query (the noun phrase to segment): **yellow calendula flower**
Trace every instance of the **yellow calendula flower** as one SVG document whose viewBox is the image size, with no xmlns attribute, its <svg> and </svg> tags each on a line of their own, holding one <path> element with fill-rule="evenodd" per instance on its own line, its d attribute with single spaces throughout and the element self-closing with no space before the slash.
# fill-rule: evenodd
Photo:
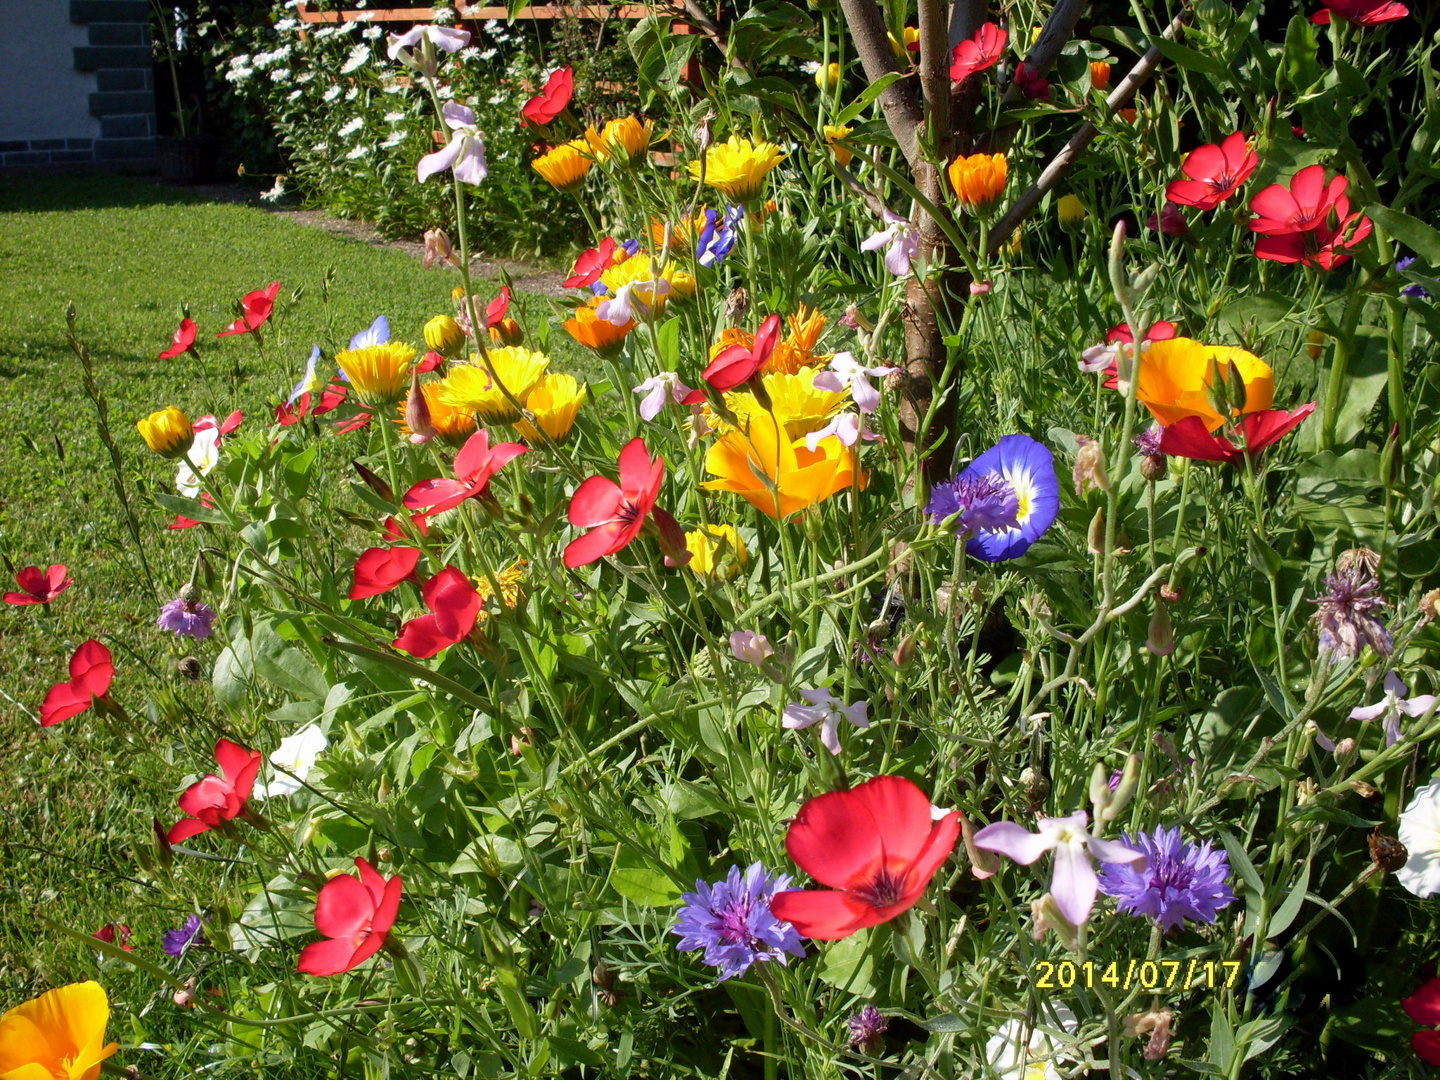
<svg viewBox="0 0 1440 1080">
<path fill-rule="evenodd" d="M 424 340 L 429 348 L 448 357 L 453 357 L 458 354 L 464 345 L 465 333 L 455 319 L 447 315 L 437 315 L 427 322 L 423 331 Z"/>
<path fill-rule="evenodd" d="M 598 134 L 593 127 L 586 132 L 586 139 L 598 160 L 613 158 L 620 164 L 630 167 L 643 163 L 652 138 L 653 124 L 648 119 L 642 123 L 635 115 L 607 122 Z"/>
<path fill-rule="evenodd" d="M 1068 230 L 1078 227 L 1089 214 L 1078 196 L 1071 194 L 1066 194 L 1057 201 L 1056 210 L 1061 227 Z"/>
<path fill-rule="evenodd" d="M 1267 410 L 1273 407 L 1274 378 L 1271 367 L 1258 357 L 1238 347 L 1209 345 L 1187 338 L 1177 338 L 1152 342 L 1141 354 L 1136 390 L 1137 396 L 1160 424 L 1168 426 L 1187 416 L 1198 416 L 1212 433 L 1226 422 L 1211 403 L 1206 389 L 1214 368 L 1224 380 L 1232 365 L 1245 384 L 1246 396 L 1241 414 Z"/>
<path fill-rule="evenodd" d="M 386 407 L 404 398 L 408 390 L 410 370 L 416 351 L 412 346 L 398 342 L 387 342 L 357 349 L 340 351 L 335 357 L 337 364 L 345 374 L 355 394 L 363 404 L 375 407 Z"/>
<path fill-rule="evenodd" d="M 718 479 L 702 484 L 706 490 L 732 491 L 772 518 L 785 518 L 850 487 L 856 480 L 856 454 L 835 438 L 822 439 L 814 452 L 807 449 L 802 441 L 792 442 L 766 413 L 753 419 L 747 432 L 735 430 L 721 437 L 706 453 L 706 469 Z M 863 488 L 866 479 L 861 473 L 858 484 Z"/>
<path fill-rule="evenodd" d="M 443 403 L 472 412 L 484 423 L 515 423 L 522 415 L 503 391 L 502 384 L 513 398 L 523 403 L 530 392 L 543 375 L 550 361 L 549 357 L 520 346 L 492 348 L 488 355 L 500 384 L 494 382 L 479 355 L 473 356 L 471 364 L 455 366 L 441 383 L 440 399 Z"/>
<path fill-rule="evenodd" d="M 428 409 L 431 427 L 442 442 L 457 447 L 463 444 L 477 429 L 475 414 L 471 410 L 457 407 L 442 400 L 441 395 L 442 381 L 433 381 L 421 384 L 420 391 Z M 401 401 L 397 407 L 401 417 L 400 422 L 402 433 L 408 436 L 413 433 L 405 421 L 406 401 Z"/>
<path fill-rule="evenodd" d="M 1008 171 L 1008 163 L 1004 154 L 976 154 L 968 156 L 959 156 L 949 165 L 948 174 L 953 189 L 962 207 L 968 212 L 982 212 L 992 205 L 1004 189 Z"/>
<path fill-rule="evenodd" d="M 505 609 L 512 610 L 518 605 L 521 595 L 521 583 L 527 562 L 521 559 L 495 574 L 496 583 L 500 586 L 499 602 Z M 481 607 L 477 617 L 477 624 L 483 624 L 488 618 L 491 612 L 490 600 L 495 595 L 490 577 L 483 574 L 472 579 L 481 600 Z"/>
<path fill-rule="evenodd" d="M 573 317 L 562 324 L 567 332 L 578 342 L 605 357 L 612 356 L 618 353 L 626 337 L 638 323 L 632 319 L 621 327 L 596 317 L 596 303 L 575 308 Z"/>
<path fill-rule="evenodd" d="M 747 138 L 732 135 L 726 142 L 712 145 L 706 152 L 705 183 L 718 189 L 733 203 L 747 203 L 759 198 L 767 176 L 785 156 L 777 145 L 767 142 L 753 143 Z M 701 171 L 700 162 L 690 162 L 689 168 L 692 178 L 700 179 Z"/>
<path fill-rule="evenodd" d="M 577 139 L 557 146 L 532 161 L 532 168 L 544 179 L 559 191 L 568 193 L 576 191 L 582 186 L 595 161 L 595 151 L 587 139 Z"/>
<path fill-rule="evenodd" d="M 554 441 L 561 441 L 568 435 L 574 424 L 577 414 L 587 395 L 588 386 L 578 384 L 573 376 L 563 373 L 546 373 L 534 386 L 525 400 L 526 408 L 534 414 L 539 427 Z M 524 438 L 534 445 L 544 441 L 536 427 L 522 418 L 516 422 L 517 429 Z"/>
<path fill-rule="evenodd" d="M 839 125 L 823 125 L 823 132 L 826 142 L 839 165 L 847 166 L 854 156 L 853 151 L 839 144 L 854 132 L 852 127 Z"/>
<path fill-rule="evenodd" d="M 96 982 L 88 981 L 59 987 L 19 1005 L 0 1016 L 0 1076 L 17 1080 L 94 1080 L 99 1076 L 102 1062 L 118 1050 L 118 1042 L 105 1043 L 105 1030 L 108 1023 L 109 1007 L 105 990 Z"/>
<path fill-rule="evenodd" d="M 631 290 L 632 301 L 639 301 L 634 310 L 644 318 L 653 319 L 663 313 L 669 298 L 674 295 L 691 296 L 697 290 L 694 276 L 680 269 L 678 263 L 672 262 L 660 269 L 658 276 L 670 284 L 670 292 L 659 292 L 654 288 L 636 287 Z M 605 270 L 600 279 L 612 297 L 618 296 L 622 288 L 640 282 L 653 282 L 657 276 L 652 268 L 652 256 L 644 251 L 639 253 Z"/>
<path fill-rule="evenodd" d="M 151 450 L 164 457 L 174 459 L 183 458 L 194 442 L 194 434 L 190 420 L 182 410 L 174 406 L 169 406 L 137 421 L 136 426 L 142 438 Z"/>
<path fill-rule="evenodd" d="M 841 69 L 838 63 L 832 62 L 827 65 L 821 65 L 815 70 L 814 77 L 817 88 L 823 92 L 834 88 L 841 80 Z"/>
<path fill-rule="evenodd" d="M 734 580 L 748 563 L 749 559 L 747 550 L 735 527 L 728 525 L 709 525 L 696 530 L 687 531 L 685 535 L 686 547 L 693 557 L 686 565 L 697 574 L 729 580 Z"/>
<path fill-rule="evenodd" d="M 848 389 L 838 392 L 827 391 L 813 386 L 818 369 L 802 368 L 797 373 L 768 372 L 761 378 L 775 416 L 784 427 L 786 435 L 791 441 L 800 440 L 807 434 L 825 427 L 830 418 L 844 407 L 849 399 Z M 756 418 L 769 412 L 759 402 L 753 393 L 742 391 L 725 394 L 726 404 L 736 416 L 742 428 L 748 427 Z"/>
</svg>

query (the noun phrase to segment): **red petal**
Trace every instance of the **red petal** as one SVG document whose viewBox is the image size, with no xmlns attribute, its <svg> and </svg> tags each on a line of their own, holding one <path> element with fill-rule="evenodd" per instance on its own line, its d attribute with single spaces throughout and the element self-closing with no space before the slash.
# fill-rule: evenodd
<svg viewBox="0 0 1440 1080">
<path fill-rule="evenodd" d="M 1410 997 L 1402 999 L 1401 1004 L 1407 1014 L 1415 1023 L 1425 1026 L 1440 1026 L 1440 978 L 1431 978 L 1419 987 Z"/>
<path fill-rule="evenodd" d="M 46 727 L 55 725 L 89 709 L 92 701 L 92 695 L 79 689 L 69 682 L 55 684 L 50 688 L 41 707 L 41 725 Z"/>
<path fill-rule="evenodd" d="M 1181 166 L 1182 173 L 1194 180 L 1207 181 L 1222 175 L 1227 170 L 1226 157 L 1220 145 L 1208 144 L 1199 147 L 1187 155 Z"/>
<path fill-rule="evenodd" d="M 328 937 L 351 940 L 365 928 L 375 914 L 375 904 L 369 892 L 360 880 L 347 874 L 332 878 L 319 890 L 314 921 L 317 929 Z"/>
<path fill-rule="evenodd" d="M 79 646 L 69 662 L 69 673 L 73 679 L 78 679 L 88 674 L 92 668 L 104 665 L 112 665 L 112 655 L 104 645 L 93 639 L 89 639 Z M 96 693 L 104 693 L 103 689 Z"/>
<path fill-rule="evenodd" d="M 377 952 L 383 945 L 386 939 L 386 934 L 378 933 L 372 931 L 366 935 L 359 945 L 354 951 L 350 959 L 350 965 L 352 969 L 358 966 Z"/>
<path fill-rule="evenodd" d="M 794 861 L 820 883 L 845 889 L 860 874 L 871 871 L 887 857 L 909 862 L 920 852 L 930 831 L 930 802 L 915 785 L 902 778 L 886 776 L 873 779 L 851 790 L 831 792 L 809 800 L 802 807 L 787 831 L 786 848 Z"/>
<path fill-rule="evenodd" d="M 178 805 L 183 812 L 193 817 L 222 809 L 226 804 L 233 789 L 232 784 L 210 773 L 186 789 L 179 798 Z M 215 820 L 214 814 L 207 814 L 211 819 Z"/>
<path fill-rule="evenodd" d="M 1263 189 L 1252 198 L 1250 209 L 1260 215 L 1261 221 L 1250 222 L 1252 231 L 1263 232 L 1292 230 L 1293 226 L 1287 225 L 1288 219 L 1299 212 L 1299 208 L 1289 189 L 1279 184 L 1273 184 Z"/>
<path fill-rule="evenodd" d="M 206 823 L 192 817 L 183 819 L 170 828 L 165 836 L 168 844 L 178 844 L 186 840 L 209 830 L 210 826 Z"/>
<path fill-rule="evenodd" d="M 382 547 L 372 547 L 363 552 L 356 561 L 354 572 L 354 582 L 347 596 L 352 600 L 383 594 L 398 586 L 402 582 L 413 575 L 421 554 L 418 549 L 407 547 L 386 548 Z"/>
<path fill-rule="evenodd" d="M 393 643 L 394 648 L 404 651 L 417 658 L 431 658 L 444 649 L 456 643 L 455 639 L 446 636 L 438 630 L 436 615 L 424 615 L 411 620 L 404 624 L 400 634 Z"/>
<path fill-rule="evenodd" d="M 409 509 L 429 509 L 431 514 L 437 514 L 457 506 L 466 499 L 481 492 L 481 487 L 465 481 L 445 478 L 436 478 L 418 482 L 403 497 L 402 504 Z"/>
<path fill-rule="evenodd" d="M 826 890 L 795 890 L 777 893 L 772 899 L 771 910 L 776 917 L 792 924 L 801 936 L 819 940 L 840 940 L 869 925 L 874 925 L 874 909 L 852 899 L 845 892 Z"/>
<path fill-rule="evenodd" d="M 29 594 L 31 599 L 26 602 L 43 602 L 42 598 L 48 591 L 45 575 L 38 566 L 28 566 L 21 569 L 14 577 L 22 592 Z"/>
<path fill-rule="evenodd" d="M 243 421 L 244 415 L 241 410 L 235 410 L 220 424 L 219 431 L 222 436 L 227 436 L 235 431 Z"/>
<path fill-rule="evenodd" d="M 960 833 L 959 812 L 953 812 L 934 825 L 920 851 L 915 857 L 907 871 L 907 888 L 905 898 L 911 904 L 918 900 L 928 886 L 931 879 L 952 853 Z"/>
<path fill-rule="evenodd" d="M 1412 1034 L 1412 1047 L 1414 1051 L 1422 1060 L 1431 1065 L 1440 1066 L 1440 1032 L 1434 1031 L 1420 1031 Z"/>
<path fill-rule="evenodd" d="M 625 495 L 638 501 L 653 503 L 663 477 L 663 458 L 657 457 L 652 462 L 642 438 L 633 438 L 622 450 L 619 457 L 620 488 Z M 641 505 L 641 513 L 648 512 L 648 505 Z"/>
<path fill-rule="evenodd" d="M 468 578 L 455 567 L 446 567 L 427 582 L 422 590 L 424 601 L 435 615 L 437 632 L 456 641 L 468 634 L 473 627 L 480 607 L 479 594 Z"/>
<path fill-rule="evenodd" d="M 378 908 L 383 898 L 385 889 L 386 879 L 363 858 L 357 856 L 355 863 L 360 881 L 370 895 L 373 907 Z"/>
<path fill-rule="evenodd" d="M 419 373 L 427 373 L 434 370 L 442 364 L 445 358 L 442 354 L 432 351 L 427 351 L 421 361 L 417 362 L 416 369 Z"/>
<path fill-rule="evenodd" d="M 397 874 L 388 879 L 385 883 L 383 896 L 377 908 L 371 924 L 372 935 L 382 941 L 395 922 L 400 905 L 403 883 L 401 876 Z"/>
<path fill-rule="evenodd" d="M 1249 452 L 1258 452 L 1273 444 L 1299 426 L 1317 407 L 1313 401 L 1291 412 L 1280 410 L 1267 410 L 1246 415 L 1242 421 L 1247 440 L 1246 447 Z"/>
<path fill-rule="evenodd" d="M 584 480 L 571 499 L 568 510 L 568 519 L 571 525 L 581 529 L 600 525 L 613 519 L 618 511 L 624 497 L 621 488 L 609 479 L 601 476 L 593 476 Z"/>
<path fill-rule="evenodd" d="M 702 378 L 713 386 L 717 390 L 723 393 L 750 380 L 760 366 L 760 361 L 756 360 L 751 350 L 736 344 L 724 350 L 702 371 Z"/>
<path fill-rule="evenodd" d="M 622 543 L 616 542 L 625 530 L 616 522 L 607 522 L 591 530 L 587 533 L 569 543 L 564 550 L 563 561 L 565 566 L 572 569 L 589 564 L 613 552 L 621 549 L 628 540 Z"/>
<path fill-rule="evenodd" d="M 1224 436 L 1211 435 L 1199 417 L 1188 416 L 1163 429 L 1159 448 L 1165 454 L 1199 460 L 1226 462 L 1238 456 L 1239 452 Z"/>
<path fill-rule="evenodd" d="M 1146 334 L 1146 341 L 1154 341 L 1169 340 L 1176 337 L 1179 328 L 1175 323 L 1165 320 L 1161 320 L 1152 325 Z"/>
<path fill-rule="evenodd" d="M 236 780 L 253 759 L 259 759 L 259 751 L 248 749 L 228 739 L 222 739 L 217 742 L 215 749 L 215 757 L 224 775 L 233 788 Z"/>
<path fill-rule="evenodd" d="M 353 959 L 355 950 L 349 940 L 328 940 L 309 944 L 302 950 L 297 967 L 298 972 L 318 976 L 331 976 L 345 972 L 355 966 Z"/>
<path fill-rule="evenodd" d="M 508 286 L 502 286 L 500 293 L 496 298 L 487 305 L 486 310 L 487 327 L 497 326 L 504 317 L 508 309 L 511 298 L 511 293 Z"/>
</svg>

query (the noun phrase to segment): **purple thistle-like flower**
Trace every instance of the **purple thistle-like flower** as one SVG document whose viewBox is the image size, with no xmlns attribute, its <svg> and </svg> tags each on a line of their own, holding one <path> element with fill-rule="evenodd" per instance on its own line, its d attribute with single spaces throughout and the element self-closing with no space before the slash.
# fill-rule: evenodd
<svg viewBox="0 0 1440 1080">
<path fill-rule="evenodd" d="M 164 931 L 162 938 L 162 949 L 169 956 L 180 958 L 188 947 L 193 944 L 205 944 L 201 916 L 190 914 L 181 928 Z"/>
<path fill-rule="evenodd" d="M 883 1036 L 888 1029 L 888 1019 L 873 1005 L 866 1005 L 848 1019 L 849 1036 L 849 1046 L 871 1053 L 880 1048 Z"/>
<path fill-rule="evenodd" d="M 1237 900 L 1227 883 L 1231 871 L 1227 854 L 1206 841 L 1197 846 L 1183 840 L 1179 825 L 1167 831 L 1162 825 L 1153 834 L 1139 833 L 1133 839 L 1126 833 L 1120 843 L 1145 855 L 1148 862 L 1131 864 L 1107 863 L 1101 868 L 1100 891 L 1118 899 L 1118 911 L 1151 918 L 1165 931 L 1181 926 L 1185 919 L 1212 924 L 1216 922 L 1218 911 Z"/>
<path fill-rule="evenodd" d="M 1404 287 L 1400 291 L 1401 295 L 1418 299 L 1429 299 L 1431 294 L 1421 285 L 1413 283 Z M 1395 269 L 1402 272 L 1407 270 L 1418 260 L 1414 255 L 1400 258 L 1395 265 Z"/>
<path fill-rule="evenodd" d="M 1320 653 L 1338 660 L 1353 659 L 1361 653 L 1367 643 L 1382 657 L 1390 655 L 1393 648 L 1393 636 L 1375 613 L 1388 603 L 1379 593 L 1379 582 L 1362 566 L 1353 566 L 1326 576 L 1326 595 L 1313 602 L 1319 606 L 1311 619 L 1318 625 Z"/>
<path fill-rule="evenodd" d="M 213 632 L 212 625 L 217 613 L 206 604 L 196 601 L 188 601 L 183 597 L 178 597 L 163 607 L 157 621 L 157 626 L 163 630 L 173 631 L 177 636 L 184 636 L 199 640 L 207 639 Z"/>
<path fill-rule="evenodd" d="M 1163 452 L 1160 448 L 1160 444 L 1163 430 L 1159 425 L 1152 424 L 1150 428 L 1135 437 L 1133 441 L 1136 448 L 1143 456 L 1152 457 L 1164 457 Z"/>
<path fill-rule="evenodd" d="M 695 892 L 682 894 L 683 907 L 671 932 L 681 937 L 677 947 L 681 951 L 704 949 L 704 962 L 721 969 L 720 981 L 743 974 L 757 961 L 777 960 L 786 964 L 786 954 L 805 958 L 800 936 L 791 924 L 775 917 L 770 908 L 774 894 L 787 888 L 792 878 L 785 874 L 769 875 L 759 860 L 744 871 L 732 866 L 727 878 L 713 885 L 697 880 Z"/>
<path fill-rule="evenodd" d="M 994 472 L 980 474 L 967 472 L 947 483 L 936 487 L 927 511 L 937 525 L 956 513 L 961 513 L 960 531 L 968 535 L 980 531 L 1004 531 L 1015 527 L 1019 510 L 1019 500 L 1014 488 L 1001 474 Z"/>
</svg>

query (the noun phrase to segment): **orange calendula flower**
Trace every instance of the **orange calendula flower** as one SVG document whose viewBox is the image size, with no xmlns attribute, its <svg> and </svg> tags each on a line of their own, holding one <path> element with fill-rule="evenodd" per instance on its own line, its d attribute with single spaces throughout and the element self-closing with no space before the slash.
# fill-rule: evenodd
<svg viewBox="0 0 1440 1080">
<path fill-rule="evenodd" d="M 1094 61 L 1089 64 L 1091 84 L 1093 89 L 1104 91 L 1109 88 L 1111 79 L 1111 65 L 1104 61 Z"/>
<path fill-rule="evenodd" d="M 829 318 L 817 310 L 801 304 L 787 320 L 789 331 L 787 337 L 778 342 L 763 368 L 763 372 L 794 374 L 806 368 L 829 360 L 829 354 L 816 353 L 816 347 Z M 752 349 L 755 336 L 747 330 L 732 327 L 723 330 L 717 342 L 711 347 L 709 357 L 712 361 L 726 349 L 736 345 Z"/>
<path fill-rule="evenodd" d="M 953 189 L 962 207 L 968 212 L 976 213 L 985 211 L 992 206 L 1004 189 L 1008 172 L 1008 163 L 1004 154 L 977 154 L 968 156 L 959 156 L 949 165 L 948 174 Z"/>
<path fill-rule="evenodd" d="M 457 407 L 441 398 L 442 381 L 432 381 L 419 385 L 429 415 L 430 425 L 434 430 L 436 438 L 449 445 L 459 447 L 476 431 L 477 425 L 474 412 L 468 409 Z M 400 425 L 402 433 L 408 436 L 414 433 L 405 420 L 407 403 L 403 401 L 396 405 L 401 417 Z"/>
<path fill-rule="evenodd" d="M 563 373 L 547 373 L 534 386 L 525 400 L 526 408 L 534 414 L 540 429 L 556 442 L 563 440 L 573 427 L 577 414 L 587 395 L 588 387 L 577 383 L 573 376 Z M 535 445 L 544 441 L 536 427 L 522 417 L 516 424 L 518 431 L 529 442 Z"/>
<path fill-rule="evenodd" d="M 633 319 L 620 327 L 596 316 L 595 304 L 576 307 L 573 317 L 562 324 L 567 332 L 578 342 L 604 356 L 611 356 L 619 352 L 625 338 L 637 324 Z"/>
<path fill-rule="evenodd" d="M 856 479 L 856 454 L 834 437 L 822 439 L 813 452 L 807 449 L 802 441 L 793 443 L 767 413 L 753 418 L 748 432 L 733 431 L 719 439 L 706 454 L 706 469 L 718 478 L 701 485 L 707 490 L 732 491 L 772 518 L 784 518 L 824 500 L 853 485 Z M 865 475 L 859 474 L 860 487 L 865 485 Z"/>
<path fill-rule="evenodd" d="M 1179 337 L 1168 340 L 1152 342 L 1141 355 L 1136 390 L 1138 398 L 1161 425 L 1168 426 L 1188 416 L 1199 417 L 1211 433 L 1218 430 L 1226 421 L 1212 404 L 1208 385 L 1215 371 L 1222 380 L 1228 380 L 1232 366 L 1245 385 L 1245 403 L 1238 413 L 1249 413 L 1270 410 L 1273 404 L 1274 381 L 1272 369 L 1263 360 L 1240 348 L 1205 344 L 1188 338 Z"/>
<path fill-rule="evenodd" d="M 587 139 L 577 139 L 557 146 L 532 161 L 532 168 L 544 179 L 559 191 L 569 193 L 577 191 L 583 184 L 594 163 L 594 151 Z"/>
<path fill-rule="evenodd" d="M 648 119 L 642 123 L 635 115 L 607 122 L 598 134 L 593 127 L 587 130 L 586 138 L 598 160 L 613 158 L 621 165 L 633 167 L 643 162 L 652 138 L 653 124 Z"/>
<path fill-rule="evenodd" d="M 785 156 L 778 146 L 768 142 L 753 143 L 747 138 L 732 135 L 726 142 L 713 144 L 706 152 L 704 176 L 705 183 L 720 190 L 732 203 L 749 203 L 758 198 L 768 175 Z M 700 162 L 689 162 L 689 170 L 692 177 L 699 180 L 701 173 Z"/>
<path fill-rule="evenodd" d="M 96 1080 L 101 1070 L 101 1063 L 118 1050 L 118 1043 L 104 1041 L 109 1014 L 108 998 L 104 989 L 96 982 L 88 981 L 59 987 L 19 1005 L 0 1016 L 0 1076 L 17 1080 Z"/>
</svg>

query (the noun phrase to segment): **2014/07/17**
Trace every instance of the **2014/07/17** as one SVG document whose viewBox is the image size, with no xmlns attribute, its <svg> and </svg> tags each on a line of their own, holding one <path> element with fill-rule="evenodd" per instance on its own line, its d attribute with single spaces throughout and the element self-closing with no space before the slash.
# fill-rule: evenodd
<svg viewBox="0 0 1440 1080">
<path fill-rule="evenodd" d="M 1175 990 L 1234 988 L 1242 965 L 1239 961 L 1200 961 L 1192 957 L 1187 964 L 1178 960 L 1154 961 L 1131 958 L 1123 968 L 1119 960 L 1102 965 L 1087 961 L 1078 964 L 1072 961 L 1036 961 L 1032 969 L 1037 990 L 1073 989 L 1078 983 L 1091 990 L 1097 985 L 1128 991 L 1137 983 L 1144 991 Z M 1184 978 L 1179 977 L 1183 968 Z"/>
</svg>

